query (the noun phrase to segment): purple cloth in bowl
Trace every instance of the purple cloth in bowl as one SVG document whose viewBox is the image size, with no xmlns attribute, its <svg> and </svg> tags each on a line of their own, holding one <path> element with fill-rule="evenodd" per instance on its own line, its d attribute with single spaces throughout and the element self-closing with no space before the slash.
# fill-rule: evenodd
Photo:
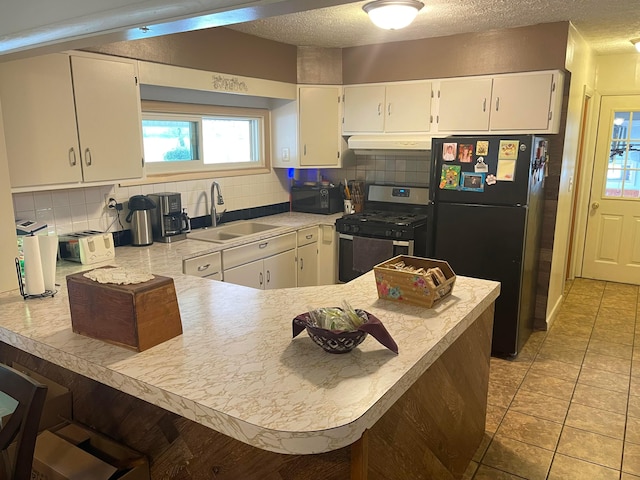
<svg viewBox="0 0 640 480">
<path fill-rule="evenodd" d="M 334 331 L 325 329 L 315 326 L 308 311 L 295 317 L 292 322 L 293 338 L 306 329 L 308 334 L 312 339 L 316 343 L 329 353 L 346 353 L 350 351 L 362 342 L 366 338 L 367 334 L 371 334 L 380 343 L 398 355 L 398 346 L 379 319 L 373 315 L 363 310 L 355 309 L 356 313 L 361 316 L 366 316 L 367 321 L 360 326 L 357 330 L 349 332 L 343 331 Z"/>
</svg>

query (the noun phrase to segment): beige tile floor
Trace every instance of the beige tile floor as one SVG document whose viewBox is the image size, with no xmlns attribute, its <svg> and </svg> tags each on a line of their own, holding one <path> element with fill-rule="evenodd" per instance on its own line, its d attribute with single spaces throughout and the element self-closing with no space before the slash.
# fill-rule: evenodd
<svg viewBox="0 0 640 480">
<path fill-rule="evenodd" d="M 583 279 L 577 279 L 567 285 L 566 299 L 556 320 L 548 332 L 535 332 L 515 360 L 492 358 L 491 363 L 485 438 L 465 474 L 464 480 L 507 480 L 511 479 L 550 480 L 640 480 L 640 299 L 638 286 Z"/>
</svg>

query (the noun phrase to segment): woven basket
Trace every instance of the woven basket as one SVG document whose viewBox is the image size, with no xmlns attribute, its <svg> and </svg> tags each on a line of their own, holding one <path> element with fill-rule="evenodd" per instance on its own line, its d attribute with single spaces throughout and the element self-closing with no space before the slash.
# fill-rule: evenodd
<svg viewBox="0 0 640 480">
<path fill-rule="evenodd" d="M 449 264 L 445 261 L 402 255 L 400 255 L 374 266 L 375 278 L 379 298 L 384 299 L 398 301 L 431 308 L 438 302 L 450 295 L 455 284 L 456 276 Z M 427 270 L 438 266 L 447 280 L 430 283 L 425 275 L 395 269 L 390 266 L 401 261 L 406 265 Z"/>
</svg>

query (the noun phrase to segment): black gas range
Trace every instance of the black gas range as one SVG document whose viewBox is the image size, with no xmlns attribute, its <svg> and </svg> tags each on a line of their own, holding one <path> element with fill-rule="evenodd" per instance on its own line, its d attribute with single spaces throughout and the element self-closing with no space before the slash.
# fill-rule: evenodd
<svg viewBox="0 0 640 480">
<path fill-rule="evenodd" d="M 362 212 L 343 216 L 336 220 L 336 229 L 339 234 L 340 243 L 339 256 L 339 279 L 344 282 L 350 281 L 379 263 L 400 254 L 428 256 L 430 252 L 430 221 L 431 206 L 427 188 L 383 185 L 370 185 Z"/>
</svg>

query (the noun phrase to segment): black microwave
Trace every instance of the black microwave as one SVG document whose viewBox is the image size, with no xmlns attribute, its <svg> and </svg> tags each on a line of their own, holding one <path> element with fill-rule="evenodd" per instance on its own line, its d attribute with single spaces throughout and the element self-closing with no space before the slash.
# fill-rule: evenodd
<svg viewBox="0 0 640 480">
<path fill-rule="evenodd" d="M 305 185 L 301 186 L 291 186 L 291 207 L 292 211 L 318 214 L 331 214 L 343 211 L 343 201 L 340 188 L 336 186 Z"/>
</svg>

